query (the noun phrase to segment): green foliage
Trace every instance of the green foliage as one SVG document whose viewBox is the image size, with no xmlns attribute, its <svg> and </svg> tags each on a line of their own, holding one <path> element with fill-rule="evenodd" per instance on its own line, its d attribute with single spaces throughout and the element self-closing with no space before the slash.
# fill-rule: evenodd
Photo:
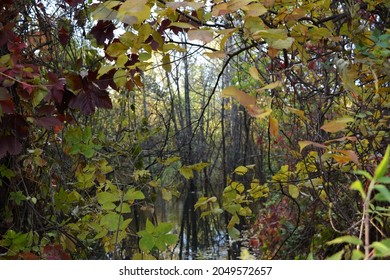
<svg viewBox="0 0 390 280">
<path fill-rule="evenodd" d="M 65 143 L 65 151 L 71 155 L 81 154 L 88 158 L 92 158 L 97 150 L 101 149 L 101 145 L 99 145 L 99 141 L 97 138 L 93 138 L 92 133 L 92 128 L 88 126 L 89 127 L 82 128 L 78 126 L 75 126 L 70 128 L 66 131 L 64 139 Z"/>
<path fill-rule="evenodd" d="M 16 0 L 0 3 L 0 11 L 16 11 L 0 18 L 0 230 L 0 245 L 5 258 L 114 258 L 152 259 L 158 257 L 166 258 L 167 249 L 179 240 L 171 231 L 181 225 L 181 248 L 206 244 L 227 231 L 232 239 L 252 237 L 260 243 L 241 251 L 241 259 L 264 258 L 285 258 L 354 259 L 389 258 L 389 228 L 390 178 L 388 172 L 390 154 L 388 129 L 389 117 L 390 37 L 388 23 L 389 6 L 379 0 L 355 1 L 260 1 L 238 0 L 216 1 L 211 5 L 202 0 L 182 1 L 131 0 L 123 1 L 66 1 L 60 5 L 57 0 L 42 1 L 36 10 L 33 1 Z M 174 213 L 184 204 L 181 221 L 161 211 Z"/>
<path fill-rule="evenodd" d="M 153 249 L 157 249 L 160 251 L 164 251 L 168 246 L 176 244 L 178 239 L 177 235 L 168 233 L 172 230 L 173 226 L 171 223 L 161 223 L 155 227 L 148 219 L 146 222 L 146 229 L 138 232 L 137 234 L 141 237 L 139 243 L 140 249 L 147 253 L 151 252 Z"/>
</svg>

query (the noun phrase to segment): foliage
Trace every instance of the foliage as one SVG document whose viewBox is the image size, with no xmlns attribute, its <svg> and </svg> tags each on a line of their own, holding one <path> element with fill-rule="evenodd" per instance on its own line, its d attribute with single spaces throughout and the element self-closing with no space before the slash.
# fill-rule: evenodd
<svg viewBox="0 0 390 280">
<path fill-rule="evenodd" d="M 196 253 L 200 247 L 235 243 L 247 247 L 238 253 L 243 258 L 335 259 L 346 258 L 358 259 L 389 258 L 389 116 L 390 38 L 389 5 L 380 0 L 260 1 L 237 0 L 217 1 L 202 0 L 184 1 L 147 0 L 101 1 L 71 0 L 27 1 L 1 1 L 0 11 L 0 257 L 19 259 L 122 258 L 144 259 L 182 257 L 182 251 Z M 178 218 L 166 213 L 180 213 Z"/>
</svg>

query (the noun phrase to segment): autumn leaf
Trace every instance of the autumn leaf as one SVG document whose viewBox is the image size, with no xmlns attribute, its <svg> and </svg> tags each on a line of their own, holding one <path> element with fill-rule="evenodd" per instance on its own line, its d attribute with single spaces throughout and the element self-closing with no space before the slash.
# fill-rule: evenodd
<svg viewBox="0 0 390 280">
<path fill-rule="evenodd" d="M 271 116 L 269 119 L 270 134 L 275 137 L 279 135 L 279 127 L 278 120 Z"/>
<path fill-rule="evenodd" d="M 224 58 L 226 57 L 226 53 L 223 51 L 216 51 L 212 52 L 204 52 L 203 54 L 207 56 L 212 59 L 220 58 Z"/>
<path fill-rule="evenodd" d="M 282 82 L 281 81 L 278 81 L 271 83 L 259 89 L 257 89 L 257 92 L 261 93 L 262 92 L 268 89 L 272 89 L 282 86 Z"/>
<path fill-rule="evenodd" d="M 267 14 L 267 9 L 265 8 L 263 4 L 254 2 L 252 2 L 252 3 L 241 8 L 244 10 L 247 17 L 257 17 L 265 14 L 266 12 Z"/>
<path fill-rule="evenodd" d="M 258 71 L 256 67 L 254 66 L 253 66 L 249 68 L 249 73 L 253 79 L 260 81 L 261 81 L 261 79 Z"/>
<path fill-rule="evenodd" d="M 349 122 L 353 122 L 355 120 L 351 117 L 344 117 L 342 118 L 341 118 L 328 122 L 320 127 L 322 128 L 321 129 L 327 132 L 334 133 L 342 130 L 346 128 L 347 127 Z"/>
<path fill-rule="evenodd" d="M 288 107 L 288 110 L 292 113 L 300 117 L 301 119 L 306 120 L 307 120 L 307 119 L 304 114 L 304 111 L 294 108 L 290 107 Z"/>
<path fill-rule="evenodd" d="M 319 148 L 325 148 L 326 150 L 327 146 L 326 145 L 318 143 L 311 141 L 298 141 L 298 144 L 300 148 L 300 152 L 302 152 L 302 150 L 306 147 L 310 145 L 312 145 Z"/>
<path fill-rule="evenodd" d="M 234 174 L 235 173 L 239 175 L 244 175 L 248 172 L 248 168 L 244 166 L 239 166 L 234 170 Z"/>
<path fill-rule="evenodd" d="M 238 102 L 245 107 L 256 104 L 256 98 L 240 90 L 233 86 L 232 86 L 225 88 L 222 92 L 221 97 L 232 97 L 236 99 L 237 101 Z"/>
<path fill-rule="evenodd" d="M 209 30 L 200 30 L 192 29 L 194 30 L 189 30 L 187 33 L 189 40 L 197 40 L 201 41 L 205 43 L 208 43 L 212 41 L 214 37 L 213 36 L 213 31 Z"/>
<path fill-rule="evenodd" d="M 300 189 L 296 186 L 291 184 L 288 187 L 288 191 L 291 196 L 291 197 L 296 198 L 298 198 L 300 193 L 299 190 Z"/>
</svg>

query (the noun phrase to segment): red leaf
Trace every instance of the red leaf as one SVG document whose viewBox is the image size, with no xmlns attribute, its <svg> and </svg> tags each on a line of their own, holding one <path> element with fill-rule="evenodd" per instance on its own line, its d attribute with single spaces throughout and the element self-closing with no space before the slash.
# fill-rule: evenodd
<svg viewBox="0 0 390 280">
<path fill-rule="evenodd" d="M 37 115 L 44 116 L 49 116 L 53 115 L 55 111 L 55 107 L 52 105 L 44 105 L 40 107 L 37 110 Z"/>
<path fill-rule="evenodd" d="M 40 259 L 39 256 L 31 252 L 25 252 L 17 254 L 16 258 L 20 260 L 38 260 Z"/>
<path fill-rule="evenodd" d="M 49 117 L 41 117 L 37 119 L 36 120 L 36 124 L 45 128 L 49 130 L 49 129 L 57 127 L 63 127 L 63 123 L 57 118 L 52 116 L 47 116 Z"/>
<path fill-rule="evenodd" d="M 3 136 L 5 135 L 1 136 L 0 137 L 0 159 L 4 157 L 8 154 L 12 155 L 16 155 L 20 154 L 22 150 L 22 146 L 20 142 L 18 141 L 14 135 L 9 135 Z"/>
<path fill-rule="evenodd" d="M 61 45 L 65 47 L 69 41 L 70 39 L 70 32 L 66 29 L 63 27 L 59 30 L 58 34 L 59 40 L 61 44 Z"/>
<path fill-rule="evenodd" d="M 14 106 L 14 104 L 12 100 L 0 100 L 0 105 L 2 109 L 3 113 L 11 114 L 15 113 Z"/>
<path fill-rule="evenodd" d="M 48 260 L 69 260 L 71 259 L 69 254 L 66 252 L 64 250 L 60 244 L 56 243 L 57 244 L 52 244 L 46 245 L 43 249 L 42 258 Z"/>
<path fill-rule="evenodd" d="M 99 20 L 97 24 L 97 25 L 92 28 L 90 33 L 96 38 L 98 45 L 103 45 L 106 40 L 111 41 L 114 37 L 114 31 L 116 28 L 112 21 L 107 21 Z"/>
<path fill-rule="evenodd" d="M 57 103 L 61 103 L 63 98 L 64 93 L 64 89 L 66 81 L 64 78 L 60 78 L 59 80 L 58 76 L 54 73 L 50 72 L 49 74 L 48 72 L 48 77 L 50 84 L 50 92 L 49 97 L 48 95 L 49 100 L 53 100 Z"/>
</svg>

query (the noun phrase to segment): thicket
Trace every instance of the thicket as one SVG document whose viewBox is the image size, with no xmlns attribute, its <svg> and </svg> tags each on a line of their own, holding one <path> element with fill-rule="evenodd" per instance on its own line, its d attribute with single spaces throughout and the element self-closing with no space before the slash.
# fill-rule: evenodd
<svg viewBox="0 0 390 280">
<path fill-rule="evenodd" d="M 330 0 L 308 1 L 266 0 L 203 0 L 185 1 L 141 0 L 113 1 L 61 0 L 5 0 L 0 3 L 0 257 L 6 259 L 206 259 L 210 258 L 275 259 L 360 259 L 390 258 L 389 123 L 390 34 L 390 4 L 377 0 Z"/>
</svg>

